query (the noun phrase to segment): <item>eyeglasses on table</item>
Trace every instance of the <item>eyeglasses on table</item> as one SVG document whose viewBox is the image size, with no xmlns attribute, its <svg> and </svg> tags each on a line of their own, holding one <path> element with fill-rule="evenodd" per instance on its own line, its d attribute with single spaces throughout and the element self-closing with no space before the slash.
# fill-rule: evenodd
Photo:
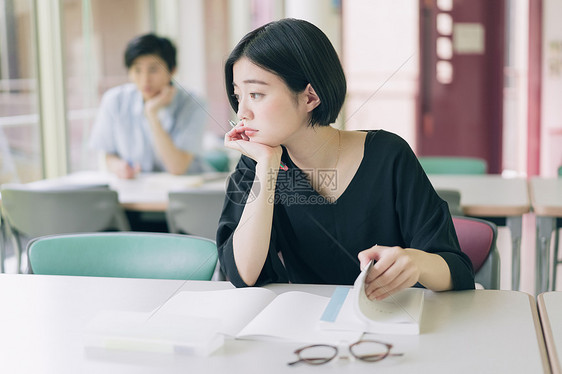
<svg viewBox="0 0 562 374">
<path fill-rule="evenodd" d="M 349 351 L 353 357 L 362 361 L 371 362 L 378 362 L 389 356 L 402 356 L 402 353 L 391 353 L 392 345 L 390 344 L 374 340 L 360 340 L 348 346 Z M 294 365 L 300 363 L 304 363 L 312 365 L 321 365 L 329 362 L 338 356 L 338 346 L 327 344 L 315 344 L 302 347 L 298 349 L 294 352 L 298 357 L 297 361 L 289 362 L 288 365 Z M 348 359 L 348 356 L 341 356 L 340 358 Z"/>
</svg>

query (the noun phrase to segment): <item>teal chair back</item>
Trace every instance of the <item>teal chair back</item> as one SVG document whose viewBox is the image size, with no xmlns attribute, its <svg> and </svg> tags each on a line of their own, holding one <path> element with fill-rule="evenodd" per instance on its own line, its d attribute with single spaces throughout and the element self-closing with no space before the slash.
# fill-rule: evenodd
<svg viewBox="0 0 562 374">
<path fill-rule="evenodd" d="M 562 177 L 562 167 L 561 165 L 558 169 L 558 176 Z"/>
<path fill-rule="evenodd" d="M 218 256 L 215 242 L 209 239 L 191 236 L 160 233 L 121 232 L 89 233 L 46 236 L 34 239 L 28 244 L 29 264 L 29 272 L 36 274 L 134 278 L 197 280 L 210 280 L 216 267 Z"/>
<path fill-rule="evenodd" d="M 229 159 L 228 155 L 225 150 L 217 149 L 206 151 L 203 155 L 203 159 L 209 164 L 218 172 L 228 172 L 230 168 L 229 167 Z"/>
<path fill-rule="evenodd" d="M 426 156 L 418 158 L 424 170 L 428 174 L 486 174 L 487 170 L 487 162 L 484 160 L 479 158 L 463 157 L 446 157 Z"/>
</svg>

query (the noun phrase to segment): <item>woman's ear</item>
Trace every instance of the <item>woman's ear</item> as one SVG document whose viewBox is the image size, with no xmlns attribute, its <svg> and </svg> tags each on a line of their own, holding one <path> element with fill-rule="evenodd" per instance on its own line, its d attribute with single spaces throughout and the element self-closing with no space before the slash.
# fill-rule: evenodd
<svg viewBox="0 0 562 374">
<path fill-rule="evenodd" d="M 320 106 L 321 101 L 319 97 L 309 82 L 305 88 L 304 92 L 304 96 L 306 100 L 305 102 L 307 107 L 307 111 L 312 112 L 319 104 Z"/>
</svg>

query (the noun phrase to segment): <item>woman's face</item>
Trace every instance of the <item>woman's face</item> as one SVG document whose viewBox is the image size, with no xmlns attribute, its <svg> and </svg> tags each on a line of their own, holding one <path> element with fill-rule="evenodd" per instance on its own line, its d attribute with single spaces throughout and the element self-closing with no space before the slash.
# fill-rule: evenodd
<svg viewBox="0 0 562 374">
<path fill-rule="evenodd" d="M 242 57 L 233 66 L 233 78 L 234 94 L 238 101 L 238 110 L 237 115 L 247 128 L 245 132 L 251 141 L 273 146 L 284 144 L 302 128 L 307 127 L 309 115 L 306 103 L 307 97 L 302 93 L 296 94 L 290 90 L 284 81 L 278 76 L 254 64 L 249 59 Z"/>
<path fill-rule="evenodd" d="M 158 94 L 167 85 L 169 85 L 173 72 L 168 71 L 167 64 L 162 58 L 157 55 L 143 55 L 136 58 L 128 71 L 130 80 L 137 86 L 142 95 L 145 102 Z"/>
</svg>

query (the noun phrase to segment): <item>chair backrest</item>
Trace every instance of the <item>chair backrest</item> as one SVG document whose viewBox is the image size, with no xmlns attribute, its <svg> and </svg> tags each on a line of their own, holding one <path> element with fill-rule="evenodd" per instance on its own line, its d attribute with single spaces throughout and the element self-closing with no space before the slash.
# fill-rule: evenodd
<svg viewBox="0 0 562 374">
<path fill-rule="evenodd" d="M 2 211 L 4 218 L 10 229 L 29 237 L 35 237 L 52 234 L 101 231 L 109 229 L 130 230 L 129 224 L 125 214 L 119 203 L 117 193 L 105 187 L 87 188 L 63 188 L 40 190 L 30 188 L 24 185 L 10 185 L 2 185 Z"/>
<path fill-rule="evenodd" d="M 561 177 L 562 177 L 562 167 L 561 165 L 558 169 L 558 176 Z"/>
<path fill-rule="evenodd" d="M 472 262 L 475 274 L 475 281 L 481 284 L 486 288 L 499 289 L 500 284 L 500 270 L 499 253 L 496 246 L 497 228 L 495 224 L 485 220 L 469 217 L 453 217 L 453 221 L 460 246 L 462 251 L 468 255 Z"/>
<path fill-rule="evenodd" d="M 169 192 L 169 198 L 166 216 L 169 230 L 173 233 L 183 233 L 205 237 L 214 240 L 216 237 L 216 233 L 226 194 L 224 190 L 196 190 L 174 191 Z"/>
<path fill-rule="evenodd" d="M 464 213 L 462 209 L 460 201 L 461 201 L 461 193 L 457 190 L 440 189 L 436 189 L 437 194 L 445 201 L 447 202 L 449 209 L 451 215 L 462 216 Z"/>
<path fill-rule="evenodd" d="M 226 172 L 230 170 L 229 165 L 230 161 L 228 155 L 225 150 L 217 149 L 207 151 L 203 153 L 203 159 L 209 164 L 218 172 Z"/>
<path fill-rule="evenodd" d="M 118 232 L 109 233 L 89 233 L 47 236 L 34 239 L 28 245 L 30 273 L 40 274 L 135 278 L 197 280 L 210 280 L 215 269 L 218 256 L 215 242 L 205 238 L 164 233 Z"/>
<path fill-rule="evenodd" d="M 428 174 L 486 174 L 487 170 L 487 163 L 484 159 L 469 157 L 448 157 L 426 156 L 418 158 L 424 170 Z"/>
</svg>

